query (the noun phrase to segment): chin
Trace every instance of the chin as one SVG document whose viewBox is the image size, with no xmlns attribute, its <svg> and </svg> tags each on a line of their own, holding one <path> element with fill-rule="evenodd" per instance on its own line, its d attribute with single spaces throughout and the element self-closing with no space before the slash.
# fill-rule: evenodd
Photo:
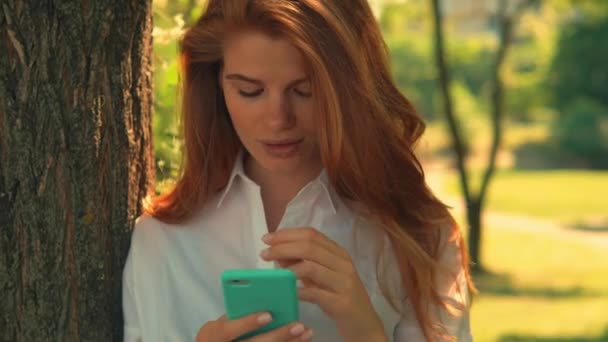
<svg viewBox="0 0 608 342">
<path fill-rule="evenodd" d="M 290 151 L 281 151 L 273 153 L 261 146 L 257 145 L 251 146 L 252 148 L 248 150 L 250 155 L 258 166 L 270 173 L 286 175 L 306 174 L 312 169 L 316 168 L 316 163 L 321 164 L 317 153 L 309 144 L 302 144 L 296 152 L 292 153 L 287 153 Z"/>
<path fill-rule="evenodd" d="M 282 174 L 293 173 L 301 168 L 301 160 L 302 160 L 300 156 L 296 156 L 289 158 L 279 158 L 271 156 L 262 151 L 263 157 L 255 160 L 258 160 L 262 167 L 272 173 L 277 173 Z"/>
</svg>

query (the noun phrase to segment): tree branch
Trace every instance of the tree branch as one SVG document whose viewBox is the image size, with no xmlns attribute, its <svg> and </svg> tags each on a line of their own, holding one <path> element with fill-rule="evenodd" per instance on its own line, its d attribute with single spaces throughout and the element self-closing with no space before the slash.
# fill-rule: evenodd
<svg viewBox="0 0 608 342">
<path fill-rule="evenodd" d="M 468 175 L 465 166 L 465 153 L 460 131 L 453 111 L 452 100 L 449 88 L 450 78 L 445 56 L 442 22 L 439 0 L 431 0 L 433 12 L 435 40 L 435 52 L 436 64 L 438 69 L 440 85 L 444 100 L 443 102 L 445 115 L 446 115 L 452 139 L 453 148 L 456 154 L 456 161 L 460 177 L 460 184 L 467 203 L 469 203 L 470 197 L 470 190 L 468 180 Z"/>
<path fill-rule="evenodd" d="M 480 204 L 483 205 L 489 184 L 491 178 L 495 170 L 496 159 L 502 140 L 502 125 L 503 115 L 504 85 L 500 73 L 506 57 L 509 48 L 512 42 L 514 26 L 525 9 L 529 7 L 537 1 L 535 0 L 528 0 L 520 2 L 511 15 L 507 14 L 506 5 L 506 0 L 500 0 L 497 17 L 499 25 L 499 44 L 494 63 L 492 79 L 492 92 L 491 96 L 492 102 L 492 126 L 493 134 L 491 150 L 488 159 L 487 165 L 477 197 Z"/>
</svg>

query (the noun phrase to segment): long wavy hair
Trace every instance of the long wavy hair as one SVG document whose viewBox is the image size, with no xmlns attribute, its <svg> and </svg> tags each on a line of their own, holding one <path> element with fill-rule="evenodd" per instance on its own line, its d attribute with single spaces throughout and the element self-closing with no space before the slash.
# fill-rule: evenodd
<svg viewBox="0 0 608 342">
<path fill-rule="evenodd" d="M 156 197 L 149 197 L 144 204 L 145 213 L 165 222 L 178 223 L 189 219 L 226 185 L 239 150 L 243 147 L 231 122 L 219 83 L 218 75 L 222 61 L 223 43 L 231 33 L 245 29 L 256 29 L 288 40 L 301 51 L 310 69 L 321 156 L 329 179 L 338 194 L 350 203 L 357 203 L 360 211 L 377 223 L 369 229 L 381 229 L 388 238 L 399 266 L 401 286 L 408 297 L 427 340 L 433 341 L 447 335 L 445 330 L 429 311 L 428 304 L 433 302 L 448 311 L 450 304 L 441 300 L 435 281 L 439 267 L 440 228 L 449 223 L 451 236 L 459 240 L 462 266 L 466 271 L 468 290 L 474 290 L 468 271 L 468 260 L 462 237 L 446 207 L 432 193 L 426 184 L 422 168 L 414 153 L 414 145 L 424 131 L 424 124 L 412 105 L 398 90 L 391 76 L 387 49 L 376 21 L 366 0 L 210 0 L 198 21 L 186 31 L 180 42 L 181 80 L 181 121 L 184 145 L 181 175 L 171 190 Z M 403 312 L 403 302 L 383 285 L 382 292 L 396 311 Z"/>
</svg>

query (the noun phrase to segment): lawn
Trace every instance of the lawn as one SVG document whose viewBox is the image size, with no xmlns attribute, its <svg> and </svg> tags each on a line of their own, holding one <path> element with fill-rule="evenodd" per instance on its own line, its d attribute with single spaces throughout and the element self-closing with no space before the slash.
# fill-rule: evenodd
<svg viewBox="0 0 608 342">
<path fill-rule="evenodd" d="M 585 228 L 605 229 L 608 224 L 608 172 L 571 170 L 559 170 L 557 171 L 499 171 L 495 176 L 490 186 L 487 204 L 491 210 L 528 215 L 556 220 L 568 224 L 591 225 Z M 450 195 L 459 195 L 459 186 L 455 173 L 446 175 L 443 187 Z M 474 179 L 479 180 L 478 173 Z"/>
<path fill-rule="evenodd" d="M 475 299 L 471 313 L 473 335 L 476 341 L 582 341 L 608 341 L 608 259 L 605 252 L 596 247 L 591 247 L 581 242 L 574 242 L 562 237 L 558 233 L 549 235 L 545 233 L 515 231 L 501 227 L 495 228 L 489 227 L 483 248 L 484 264 L 494 273 L 486 276 L 478 276 L 475 280 L 481 292 Z"/>
</svg>

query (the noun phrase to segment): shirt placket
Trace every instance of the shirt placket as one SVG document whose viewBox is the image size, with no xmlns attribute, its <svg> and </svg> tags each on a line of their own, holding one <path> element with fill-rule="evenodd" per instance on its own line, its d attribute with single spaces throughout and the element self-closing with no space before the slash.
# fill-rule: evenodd
<svg viewBox="0 0 608 342">
<path fill-rule="evenodd" d="M 250 226 L 250 232 L 252 236 L 253 242 L 252 246 L 255 260 L 255 268 L 275 268 L 275 263 L 263 260 L 260 256 L 260 252 L 264 249 L 268 247 L 261 239 L 268 231 L 259 185 L 253 184 L 247 184 L 247 189 L 246 193 L 248 202 L 251 209 Z"/>
<path fill-rule="evenodd" d="M 322 219 L 329 213 L 329 209 L 322 206 L 317 207 L 315 204 L 323 194 L 321 191 L 321 185 L 317 182 L 310 184 L 299 193 L 287 207 L 284 215 L 279 225 L 279 229 L 305 227 L 311 227 L 320 231 L 323 231 L 323 227 L 320 226 Z M 314 209 L 315 213 L 311 213 Z"/>
</svg>

